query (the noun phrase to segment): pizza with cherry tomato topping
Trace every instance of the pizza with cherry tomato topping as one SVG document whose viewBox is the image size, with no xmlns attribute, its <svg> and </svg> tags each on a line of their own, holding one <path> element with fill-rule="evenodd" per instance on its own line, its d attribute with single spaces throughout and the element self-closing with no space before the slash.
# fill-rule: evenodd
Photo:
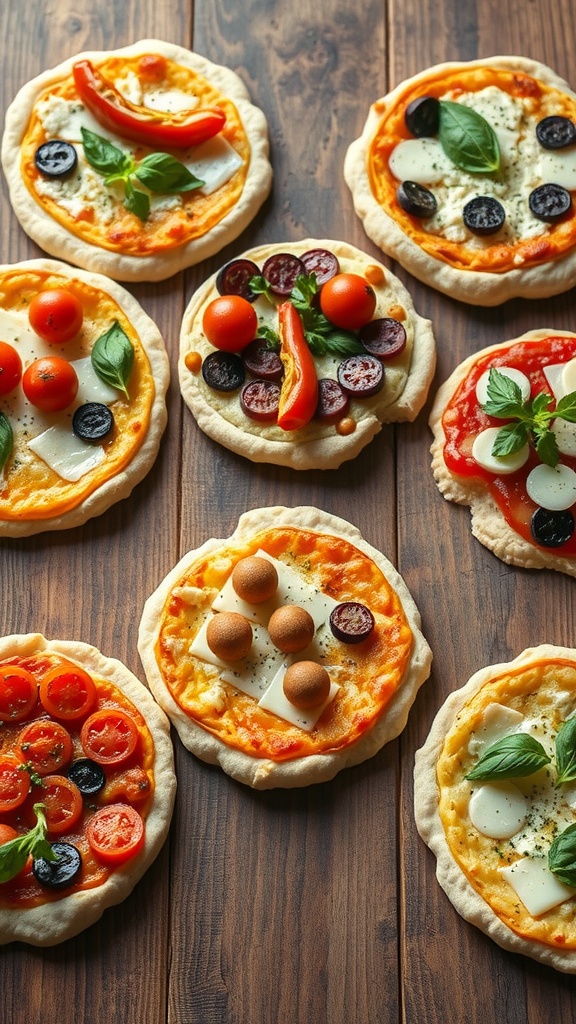
<svg viewBox="0 0 576 1024">
<path fill-rule="evenodd" d="M 2 147 L 2 160 L 14 211 L 26 233 L 49 254 L 65 258 L 80 267 L 126 281 L 161 280 L 208 257 L 237 237 L 254 216 L 271 188 L 267 123 L 261 111 L 253 105 L 241 79 L 233 71 L 179 46 L 156 40 L 143 40 L 119 50 L 79 53 L 24 85 L 8 108 Z"/>
<path fill-rule="evenodd" d="M 185 555 L 146 602 L 140 625 L 138 646 L 150 689 L 175 726 L 184 745 L 200 759 L 220 766 L 227 774 L 256 789 L 300 787 L 332 779 L 339 771 L 370 758 L 404 729 L 411 705 L 430 671 L 431 651 L 422 633 L 419 613 L 404 581 L 385 556 L 367 543 L 351 523 L 312 507 L 270 507 L 245 512 L 229 539 L 212 539 Z"/>
<path fill-rule="evenodd" d="M 424 404 L 435 367 L 435 344 L 430 322 L 416 313 L 409 293 L 392 273 L 355 247 L 339 241 L 308 239 L 299 242 L 257 247 L 228 262 L 195 291 L 183 318 L 180 341 L 179 377 L 182 394 L 203 432 L 226 447 L 252 460 L 297 468 L 334 468 L 357 455 L 380 430 L 383 423 L 415 419 Z"/>
<path fill-rule="evenodd" d="M 475 353 L 458 366 L 437 393 L 430 415 L 430 426 L 434 435 L 432 467 L 437 486 L 447 500 L 471 506 L 473 535 L 505 562 L 528 568 L 550 568 L 576 576 L 576 333 L 541 329 Z"/>
<path fill-rule="evenodd" d="M 73 269 L 58 261 L 36 260 L 0 267 L 0 451 L 0 536 L 21 536 L 79 525 L 130 494 L 134 486 L 146 475 L 155 460 L 166 421 L 165 395 L 170 377 L 163 337 L 138 302 L 120 285 L 103 276 Z"/>
<path fill-rule="evenodd" d="M 106 908 L 124 900 L 158 854 L 169 830 L 176 785 L 168 720 L 140 681 L 119 661 L 105 657 L 95 647 L 79 642 L 47 640 L 40 634 L 11 635 L 0 639 L 0 942 L 22 941 L 45 947 L 72 937 L 98 920 Z"/>
<path fill-rule="evenodd" d="M 552 69 L 534 60 L 515 56 L 500 56 L 463 63 L 451 62 L 434 66 L 406 80 L 372 105 L 360 137 L 349 146 L 343 172 L 366 232 L 377 245 L 419 279 L 453 297 L 477 305 L 493 306 L 515 296 L 545 297 L 571 288 L 576 281 L 576 93 Z"/>
</svg>

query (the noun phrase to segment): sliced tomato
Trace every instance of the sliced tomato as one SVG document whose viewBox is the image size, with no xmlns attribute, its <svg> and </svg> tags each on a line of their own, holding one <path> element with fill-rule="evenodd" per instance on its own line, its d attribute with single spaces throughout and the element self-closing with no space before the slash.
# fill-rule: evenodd
<svg viewBox="0 0 576 1024">
<path fill-rule="evenodd" d="M 74 720 L 84 717 L 90 712 L 97 700 L 97 694 L 95 684 L 91 676 L 81 668 L 69 662 L 65 662 L 52 669 L 40 680 L 40 701 L 47 712 L 57 719 Z"/>
<path fill-rule="evenodd" d="M 102 808 L 95 813 L 88 823 L 86 833 L 90 846 L 96 855 L 105 863 L 118 864 L 136 855 L 143 848 L 145 839 L 143 819 L 136 809 L 127 804 L 117 803 Z"/>
<path fill-rule="evenodd" d="M 18 750 L 22 761 L 29 765 L 38 775 L 43 776 L 54 774 L 71 759 L 73 750 L 72 739 L 65 727 L 56 722 L 45 719 L 38 719 L 26 726 L 18 736 Z"/>
<path fill-rule="evenodd" d="M 0 823 L 0 846 L 12 840 L 13 839 L 18 838 L 19 834 L 16 829 L 4 823 Z"/>
<path fill-rule="evenodd" d="M 32 674 L 25 669 L 18 665 L 1 665 L 0 670 L 0 722 L 18 721 L 26 717 L 36 703 L 38 696 L 38 685 Z"/>
<path fill-rule="evenodd" d="M 16 809 L 23 804 L 30 790 L 30 777 L 27 771 L 23 769 L 16 758 L 5 755 L 0 757 L 0 812 L 6 813 Z"/>
<path fill-rule="evenodd" d="M 137 725 L 131 717 L 122 711 L 111 708 L 106 708 L 95 712 L 85 721 L 81 731 L 81 742 L 86 755 L 98 763 L 104 765 L 116 765 L 128 759 L 135 751 L 139 736 Z"/>
<path fill-rule="evenodd" d="M 44 777 L 42 791 L 42 801 L 45 806 L 47 829 L 52 835 L 60 835 L 70 831 L 78 821 L 82 813 L 83 807 L 82 796 L 77 786 L 69 779 L 60 775 L 52 775 Z"/>
</svg>

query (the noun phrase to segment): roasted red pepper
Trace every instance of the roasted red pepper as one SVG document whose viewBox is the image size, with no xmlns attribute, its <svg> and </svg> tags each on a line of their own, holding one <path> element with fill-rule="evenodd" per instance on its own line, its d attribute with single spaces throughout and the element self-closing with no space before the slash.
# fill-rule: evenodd
<svg viewBox="0 0 576 1024">
<path fill-rule="evenodd" d="M 318 395 L 318 382 L 314 361 L 305 337 L 299 313 L 290 301 L 281 304 L 278 309 L 280 343 L 281 341 L 280 357 L 284 366 L 284 375 L 281 390 L 277 424 L 284 430 L 296 430 L 304 426 L 312 419 L 317 405 Z"/>
<path fill-rule="evenodd" d="M 153 147 L 186 148 L 200 144 L 217 134 L 225 124 L 225 113 L 218 108 L 182 111 L 177 113 L 158 112 L 130 102 L 87 60 L 81 60 L 73 65 L 73 76 L 78 96 L 102 126 L 124 137 Z"/>
</svg>

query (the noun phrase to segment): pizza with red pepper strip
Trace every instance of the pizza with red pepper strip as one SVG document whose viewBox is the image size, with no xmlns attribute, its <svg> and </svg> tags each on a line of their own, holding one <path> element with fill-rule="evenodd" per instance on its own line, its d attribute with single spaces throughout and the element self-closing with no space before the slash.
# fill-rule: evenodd
<svg viewBox="0 0 576 1024">
<path fill-rule="evenodd" d="M 467 62 L 449 62 L 431 67 L 406 80 L 371 106 L 361 136 L 349 146 L 343 172 L 366 233 L 379 247 L 419 279 L 455 298 L 477 305 L 493 306 L 515 296 L 538 297 L 553 295 L 571 288 L 576 281 L 576 94 L 557 73 L 540 62 L 517 56 L 498 56 Z"/>
<path fill-rule="evenodd" d="M 2 160 L 14 211 L 26 233 L 49 254 L 65 258 L 80 267 L 126 281 L 160 280 L 209 257 L 238 236 L 254 216 L 271 188 L 267 122 L 261 110 L 253 105 L 241 79 L 231 70 L 179 46 L 155 39 L 143 40 L 118 50 L 83 52 L 46 71 L 22 87 L 8 109 L 2 147 Z"/>
<path fill-rule="evenodd" d="M 256 789 L 300 787 L 332 779 L 340 770 L 366 761 L 403 730 L 420 685 L 430 676 L 431 652 L 421 630 L 420 615 L 404 581 L 384 555 L 365 541 L 355 526 L 315 507 L 253 509 L 242 516 L 229 539 L 211 539 L 184 556 L 147 600 L 140 623 L 138 647 L 150 689 L 175 726 L 184 745 L 201 760 L 217 765 L 237 780 Z"/>
<path fill-rule="evenodd" d="M 54 945 L 82 931 L 99 919 L 106 908 L 124 900 L 159 853 L 170 826 L 176 785 L 168 720 L 140 681 L 122 663 L 81 642 L 48 640 L 40 634 L 11 635 L 0 639 L 0 942 L 22 941 L 39 946 Z"/>
<path fill-rule="evenodd" d="M 352 245 L 336 240 L 309 239 L 263 246 L 245 252 L 225 264 L 194 293 L 183 317 L 180 340 L 179 378 L 182 395 L 202 430 L 212 439 L 255 462 L 267 462 L 300 470 L 336 468 L 357 455 L 381 429 L 383 423 L 414 420 L 424 405 L 435 368 L 435 342 L 430 322 L 417 314 L 408 291 L 389 270 Z"/>
</svg>

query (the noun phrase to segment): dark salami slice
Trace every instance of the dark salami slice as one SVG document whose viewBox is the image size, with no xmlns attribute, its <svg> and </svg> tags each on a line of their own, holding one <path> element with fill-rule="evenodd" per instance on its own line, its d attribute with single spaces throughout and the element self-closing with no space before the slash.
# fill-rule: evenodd
<svg viewBox="0 0 576 1024">
<path fill-rule="evenodd" d="M 345 602 L 336 606 L 331 613 L 329 622 L 332 633 L 340 641 L 349 644 L 360 643 L 369 637 L 375 625 L 374 617 L 369 609 L 364 605 L 358 602 Z"/>
<path fill-rule="evenodd" d="M 383 386 L 385 373 L 383 365 L 376 357 L 367 353 L 350 356 L 339 365 L 337 373 L 339 383 L 348 395 L 359 398 L 368 397 L 377 393 Z"/>
<path fill-rule="evenodd" d="M 264 264 L 262 271 L 262 275 L 274 293 L 284 296 L 289 296 L 299 275 L 306 274 L 304 263 L 295 255 L 287 253 L 278 253 L 268 258 Z"/>
<path fill-rule="evenodd" d="M 255 377 L 265 380 L 277 381 L 281 379 L 283 372 L 283 365 L 278 353 L 268 347 L 267 341 L 262 338 L 257 338 L 242 350 L 242 356 L 246 369 Z"/>
<path fill-rule="evenodd" d="M 258 266 L 248 259 L 240 258 L 231 261 L 221 268 L 217 275 L 216 282 L 216 287 L 220 295 L 239 295 L 251 302 L 256 298 L 249 286 L 252 278 L 260 274 Z"/>
<path fill-rule="evenodd" d="M 344 417 L 348 412 L 350 401 L 348 396 L 337 381 L 329 378 L 318 379 L 318 401 L 314 417 L 323 424 L 334 424 Z"/>
<path fill-rule="evenodd" d="M 274 382 L 266 380 L 253 380 L 243 387 L 240 397 L 240 402 L 245 415 L 254 420 L 262 422 L 275 422 L 277 418 L 280 398 L 280 386 Z"/>
<path fill-rule="evenodd" d="M 326 249 L 319 248 L 306 251 L 301 257 L 301 260 L 304 265 L 307 274 L 314 274 L 318 285 L 321 286 L 327 281 L 338 274 L 340 270 L 339 262 L 335 254 Z"/>
<path fill-rule="evenodd" d="M 370 322 L 362 327 L 359 333 L 360 340 L 368 352 L 380 359 L 388 359 L 401 353 L 405 347 L 407 338 L 406 331 L 402 323 L 394 318 L 380 318 Z"/>
<path fill-rule="evenodd" d="M 204 360 L 202 366 L 202 374 L 207 385 L 215 390 L 227 392 L 241 387 L 245 380 L 245 374 L 244 363 L 239 355 L 223 351 L 216 351 L 208 355 Z"/>
</svg>

